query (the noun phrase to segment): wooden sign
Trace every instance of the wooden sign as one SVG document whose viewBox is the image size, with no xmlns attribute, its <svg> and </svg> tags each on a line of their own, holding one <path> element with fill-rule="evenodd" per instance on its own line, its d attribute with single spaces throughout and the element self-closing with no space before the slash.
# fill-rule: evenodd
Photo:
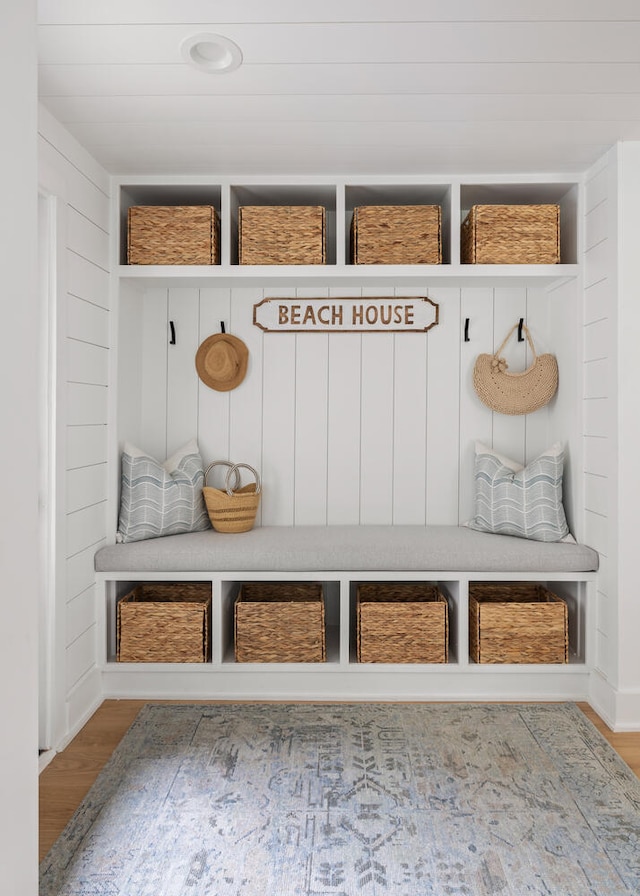
<svg viewBox="0 0 640 896">
<path fill-rule="evenodd" d="M 425 332 L 438 323 L 439 306 L 427 297 L 391 297 L 307 298 L 265 298 L 254 306 L 253 323 L 265 332 Z"/>
</svg>

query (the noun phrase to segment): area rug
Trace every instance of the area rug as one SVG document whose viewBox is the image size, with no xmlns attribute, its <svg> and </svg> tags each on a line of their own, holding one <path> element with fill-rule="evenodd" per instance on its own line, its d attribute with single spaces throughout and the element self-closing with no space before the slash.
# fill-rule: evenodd
<svg viewBox="0 0 640 896">
<path fill-rule="evenodd" d="M 296 704 L 150 705 L 145 706 L 41 867 L 40 896 L 382 896 L 470 896 L 543 894 L 547 896 L 614 896 L 640 893 L 640 782 L 575 704 Z"/>
</svg>

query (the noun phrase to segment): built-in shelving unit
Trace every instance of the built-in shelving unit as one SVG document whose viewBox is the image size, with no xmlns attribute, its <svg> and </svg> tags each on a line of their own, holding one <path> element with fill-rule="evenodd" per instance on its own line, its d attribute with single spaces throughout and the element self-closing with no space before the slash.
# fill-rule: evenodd
<svg viewBox="0 0 640 896">
<path fill-rule="evenodd" d="M 117 439 L 140 439 L 146 450 L 176 449 L 178 440 L 197 434 L 207 462 L 224 446 L 268 467 L 266 503 L 272 481 L 281 492 L 268 524 L 290 525 L 288 508 L 295 506 L 295 520 L 316 522 L 317 504 L 327 502 L 327 520 L 376 522 L 377 503 L 368 491 L 392 455 L 388 440 L 378 438 L 381 418 L 405 440 L 410 432 L 419 444 L 406 453 L 400 440 L 393 447 L 409 469 L 428 453 L 431 463 L 419 486 L 437 517 L 426 522 L 458 522 L 471 479 L 470 443 L 489 429 L 522 454 L 545 447 L 548 437 L 579 440 L 570 427 L 576 392 L 557 414 L 524 421 L 503 418 L 490 428 L 467 383 L 474 357 L 524 314 L 533 319 L 545 350 L 563 350 L 563 388 L 571 390 L 578 350 L 564 315 L 578 289 L 582 184 L 579 177 L 323 178 L 125 178 L 115 184 L 113 214 L 118 223 L 113 262 L 115 288 L 121 294 Z M 568 601 L 570 660 L 567 665 L 489 665 L 472 663 L 469 652 L 468 597 L 470 581 L 513 578 L 513 574 L 326 572 L 319 574 L 205 573 L 212 586 L 212 660 L 202 664 L 128 664 L 116 662 L 115 625 L 117 599 L 139 580 L 203 581 L 203 574 L 99 574 L 98 593 L 105 604 L 99 636 L 105 696 L 258 699 L 583 699 L 593 656 L 595 573 L 529 573 L 514 578 L 539 582 Z M 388 337 L 376 335 L 327 361 L 327 340 L 305 337 L 304 350 L 296 351 L 293 337 L 262 338 L 251 324 L 251 307 L 265 289 L 393 290 L 416 286 L 425 289 L 444 288 L 442 321 L 435 333 L 402 341 L 402 351 L 390 352 Z M 436 581 L 449 604 L 449 661 L 445 664 L 360 664 L 356 658 L 355 591 L 358 581 Z M 243 581 L 322 581 L 327 625 L 326 663 L 239 664 L 234 659 L 233 604 Z M 460 226 L 473 204 L 559 204 L 562 263 L 555 265 L 472 265 L 460 263 Z M 220 218 L 220 264 L 209 266 L 126 265 L 126 213 L 132 205 L 214 205 Z M 443 263 L 439 265 L 353 265 L 350 256 L 350 231 L 354 207 L 433 203 L 441 206 Z M 327 230 L 327 264 L 314 266 L 247 266 L 238 264 L 238 210 L 241 205 L 324 205 Z M 251 347 L 253 367 L 241 391 L 223 396 L 202 388 L 194 374 L 193 356 L 199 342 L 224 318 Z M 397 478 L 395 514 L 410 514 L 414 485 L 401 470 L 390 470 Z M 318 440 L 310 410 L 318 400 L 333 423 Z M 370 444 L 370 456 L 344 458 L 344 444 Z M 472 341 L 461 345 L 462 321 L 472 313 Z M 176 320 L 178 346 L 167 349 L 167 322 Z M 345 464 L 356 464 L 357 496 L 352 473 L 344 474 Z M 287 486 L 297 464 L 297 492 Z M 333 492 L 321 495 L 321 484 L 331 481 Z M 324 462 L 323 479 L 312 477 Z M 389 381 L 399 384 L 394 401 Z M 360 387 L 375 382 L 375 394 Z M 340 385 L 330 378 L 340 369 Z"/>
<path fill-rule="evenodd" d="M 116 663 L 116 601 L 134 585 L 130 572 L 126 581 L 115 574 L 104 574 L 98 578 L 106 598 L 101 641 L 105 646 L 102 663 L 107 692 L 115 697 L 128 691 L 159 696 L 171 681 L 171 696 L 183 689 L 195 697 L 237 697 L 243 695 L 274 697 L 283 693 L 300 698 L 306 696 L 329 697 L 333 689 L 343 698 L 396 695 L 399 685 L 408 698 L 470 694 L 469 677 L 484 676 L 487 683 L 473 686 L 483 694 L 486 688 L 503 699 L 518 693 L 524 698 L 554 693 L 560 698 L 578 697 L 583 692 L 592 656 L 591 632 L 595 573 L 554 573 L 552 578 L 530 573 L 518 575 L 518 581 L 539 581 L 567 602 L 569 626 L 569 662 L 565 664 L 475 664 L 469 653 L 468 596 L 470 583 L 477 581 L 514 581 L 514 576 L 484 574 L 368 572 L 288 573 L 245 573 L 197 574 L 198 581 L 212 581 L 211 627 L 212 631 L 211 661 L 203 664 L 150 663 L 134 664 Z M 357 584 L 374 581 L 409 581 L 436 584 L 448 602 L 449 626 L 449 658 L 447 664 L 364 664 L 357 661 L 355 607 Z M 243 582 L 274 581 L 322 581 L 325 607 L 327 658 L 325 663 L 236 663 L 234 652 L 234 603 Z M 162 575 L 174 582 L 196 577 Z M 143 581 L 161 577 L 152 574 Z"/>
<path fill-rule="evenodd" d="M 477 181 L 473 178 L 434 180 L 420 178 L 398 180 L 354 178 L 338 182 L 325 179 L 277 181 L 271 179 L 219 180 L 185 178 L 171 182 L 143 178 L 121 180 L 115 193 L 120 236 L 116 266 L 118 277 L 155 287 L 167 281 L 175 286 L 206 285 L 213 279 L 220 285 L 322 283 L 327 285 L 421 283 L 487 284 L 488 278 L 502 285 L 546 284 L 577 275 L 578 243 L 577 229 L 579 186 L 577 179 Z M 559 204 L 561 212 L 561 263 L 557 265 L 469 265 L 460 263 L 460 226 L 473 204 L 528 204 L 532 203 Z M 221 264 L 210 266 L 139 266 L 126 264 L 126 222 L 128 208 L 135 205 L 207 205 L 215 207 L 221 219 Z M 350 256 L 350 231 L 354 208 L 364 205 L 406 205 L 411 204 L 440 205 L 442 217 L 442 265 L 353 265 Z M 247 266 L 238 264 L 238 208 L 243 205 L 323 205 L 326 214 L 327 260 L 326 265 L 294 266 Z"/>
</svg>

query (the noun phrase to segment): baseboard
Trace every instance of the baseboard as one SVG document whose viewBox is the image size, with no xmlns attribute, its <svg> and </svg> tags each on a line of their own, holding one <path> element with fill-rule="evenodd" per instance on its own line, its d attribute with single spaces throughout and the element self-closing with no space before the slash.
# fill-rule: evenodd
<svg viewBox="0 0 640 896">
<path fill-rule="evenodd" d="M 588 702 L 613 732 L 629 732 L 640 731 L 640 691 L 620 691 L 614 688 L 598 671 L 594 670 L 591 675 Z"/>
<path fill-rule="evenodd" d="M 68 693 L 66 702 L 67 718 L 64 731 L 55 747 L 56 752 L 62 751 L 80 731 L 104 701 L 101 680 L 98 670 L 94 668 Z"/>
</svg>

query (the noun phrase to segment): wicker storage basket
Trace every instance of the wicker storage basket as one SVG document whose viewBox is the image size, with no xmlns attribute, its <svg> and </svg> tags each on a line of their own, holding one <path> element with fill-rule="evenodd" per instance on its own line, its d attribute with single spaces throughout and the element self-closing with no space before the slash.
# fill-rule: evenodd
<svg viewBox="0 0 640 896">
<path fill-rule="evenodd" d="M 324 602 L 321 583 L 280 583 L 255 583 L 243 584 L 234 606 L 235 654 L 237 662 L 324 662 L 326 658 Z"/>
<path fill-rule="evenodd" d="M 480 663 L 568 663 L 568 615 L 566 602 L 538 583 L 471 583 L 469 587 L 469 639 L 471 660 Z"/>
<path fill-rule="evenodd" d="M 366 583 L 358 586 L 356 603 L 357 623 L 357 662 L 370 663 L 446 663 L 448 658 L 448 605 L 446 599 L 436 586 L 420 583 Z"/>
<path fill-rule="evenodd" d="M 478 264 L 555 264 L 560 262 L 560 211 L 558 205 L 477 205 L 472 207 L 461 228 L 461 263 Z"/>
<path fill-rule="evenodd" d="M 412 206 L 363 206 L 354 209 L 351 227 L 351 251 L 353 264 L 440 264 L 442 260 L 441 239 L 441 206 L 416 205 Z"/>
<path fill-rule="evenodd" d="M 219 220 L 216 210 L 210 206 L 136 206 L 128 209 L 128 231 L 127 258 L 128 264 L 153 265 L 210 265 L 219 263 Z"/>
<path fill-rule="evenodd" d="M 117 662 L 147 662 L 202 663 L 209 659 L 210 632 L 211 585 L 206 583 L 178 582 L 174 583 L 154 582 L 139 584 L 117 603 Z"/>
<path fill-rule="evenodd" d="M 241 206 L 239 210 L 239 263 L 255 265 L 317 265 L 326 263 L 326 237 L 325 208 L 321 206 Z"/>
</svg>

